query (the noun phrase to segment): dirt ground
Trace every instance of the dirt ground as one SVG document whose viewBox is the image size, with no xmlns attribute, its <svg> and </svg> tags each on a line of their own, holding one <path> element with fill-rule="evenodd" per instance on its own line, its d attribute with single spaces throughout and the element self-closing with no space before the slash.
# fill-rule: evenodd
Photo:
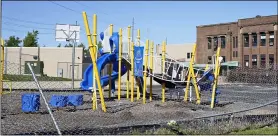
<svg viewBox="0 0 278 136">
<path fill-rule="evenodd" d="M 160 98 L 161 90 L 160 86 L 154 87 L 153 91 L 154 95 L 153 101 L 150 102 L 147 98 L 147 104 L 142 104 L 142 99 L 137 100 L 135 95 L 135 103 L 125 98 L 125 91 L 122 91 L 122 99 L 119 101 L 116 99 L 106 99 L 107 113 L 102 113 L 101 108 L 100 101 L 98 101 L 98 107 L 97 111 L 92 111 L 91 94 L 87 92 L 60 92 L 44 91 L 47 100 L 50 100 L 51 95 L 56 94 L 61 94 L 65 95 L 72 94 L 83 94 L 84 105 L 77 107 L 76 108 L 75 112 L 73 107 L 66 107 L 59 109 L 52 108 L 53 114 L 60 130 L 64 132 L 75 130 L 77 135 L 81 129 L 89 129 L 107 127 L 113 127 L 128 126 L 150 124 L 158 124 L 162 122 L 167 122 L 171 120 L 183 120 L 230 112 L 242 110 L 258 106 L 277 99 L 277 89 L 276 87 L 237 85 L 227 85 L 223 86 L 219 86 L 221 93 L 218 97 L 220 103 L 214 109 L 210 109 L 209 105 L 204 103 L 209 103 L 210 92 L 202 92 L 202 105 L 197 105 L 194 103 L 185 103 L 182 96 L 179 101 L 176 98 L 170 99 L 170 90 L 166 94 L 167 101 L 163 104 Z M 24 93 L 32 93 L 27 91 L 16 91 L 2 97 L 2 107 L 1 128 L 2 134 L 27 134 L 35 132 L 46 132 L 57 131 L 50 115 L 48 113 L 42 97 L 40 101 L 41 105 L 40 111 L 36 113 L 21 113 L 21 95 Z M 246 114 L 277 114 L 277 105 L 273 104 L 259 109 L 243 113 Z M 184 95 L 181 91 L 180 96 Z M 35 94 L 40 92 L 31 92 Z M 107 93 L 105 91 L 106 97 L 107 98 Z"/>
</svg>

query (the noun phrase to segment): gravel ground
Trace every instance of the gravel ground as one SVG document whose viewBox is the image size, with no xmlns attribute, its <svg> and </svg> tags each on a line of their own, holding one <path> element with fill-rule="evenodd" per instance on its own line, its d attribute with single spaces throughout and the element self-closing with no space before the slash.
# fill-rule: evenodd
<svg viewBox="0 0 278 136">
<path fill-rule="evenodd" d="M 161 90 L 160 86 L 155 86 L 153 92 L 155 97 L 152 102 L 147 101 L 147 104 L 142 104 L 142 100 L 136 102 L 136 95 L 135 98 L 135 102 L 131 103 L 129 100 L 125 99 L 123 94 L 121 101 L 114 99 L 106 100 L 107 113 L 103 113 L 101 110 L 100 101 L 98 107 L 97 111 L 92 111 L 91 106 L 91 94 L 87 92 L 54 92 L 46 91 L 44 94 L 49 101 L 52 94 L 83 94 L 84 98 L 84 105 L 77 107 L 76 111 L 73 111 L 74 107 L 68 107 L 57 109 L 52 108 L 53 114 L 60 129 L 64 131 L 76 130 L 76 134 L 79 134 L 78 130 L 83 129 L 98 128 L 110 126 L 111 127 L 127 126 L 159 123 L 171 120 L 183 120 L 212 115 L 242 110 L 260 105 L 277 99 L 277 88 L 269 86 L 270 87 L 251 86 L 245 85 L 232 85 L 224 85 L 218 87 L 221 92 L 218 98 L 220 102 L 216 108 L 211 109 L 205 103 L 209 101 L 210 93 L 208 92 L 202 92 L 202 100 L 205 104 L 198 105 L 191 103 L 185 103 L 180 100 L 167 99 L 165 103 L 161 103 L 161 100 L 159 99 Z M 42 98 L 41 99 L 41 107 L 39 112 L 30 114 L 24 113 L 21 112 L 21 95 L 24 93 L 31 93 L 26 91 L 24 92 L 16 91 L 2 97 L 2 111 L 1 128 L 2 134 L 27 134 L 36 131 L 36 132 L 51 131 L 56 131 L 56 130 L 50 115 L 48 113 Z M 259 109 L 243 113 L 245 114 L 277 114 L 277 105 L 273 104 Z M 170 98 L 169 94 L 170 91 L 166 92 L 167 98 Z M 183 97 L 183 91 L 179 94 Z M 195 97 L 193 91 L 193 97 Z"/>
</svg>

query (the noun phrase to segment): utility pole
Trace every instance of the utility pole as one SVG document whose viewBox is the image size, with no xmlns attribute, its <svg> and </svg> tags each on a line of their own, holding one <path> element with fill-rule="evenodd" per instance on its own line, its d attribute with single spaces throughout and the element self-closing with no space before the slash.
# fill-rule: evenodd
<svg viewBox="0 0 278 136">
<path fill-rule="evenodd" d="M 132 41 L 134 44 L 134 19 L 133 17 L 132 24 Z"/>
<path fill-rule="evenodd" d="M 76 39 L 76 31 L 74 32 L 75 36 L 72 50 L 72 89 L 74 89 L 74 76 L 75 78 L 74 74 L 75 75 L 74 71 L 75 67 L 75 53 Z M 76 20 L 76 24 L 77 26 L 77 22 Z"/>
</svg>

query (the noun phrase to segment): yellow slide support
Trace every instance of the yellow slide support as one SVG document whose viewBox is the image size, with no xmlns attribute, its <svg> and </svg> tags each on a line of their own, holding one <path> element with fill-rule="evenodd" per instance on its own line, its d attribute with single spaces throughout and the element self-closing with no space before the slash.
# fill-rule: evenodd
<svg viewBox="0 0 278 136">
<path fill-rule="evenodd" d="M 140 92 L 139 85 L 139 81 L 137 81 L 137 100 L 141 99 L 140 98 Z M 140 29 L 138 29 L 137 32 L 137 45 L 140 46 Z"/>
<path fill-rule="evenodd" d="M 154 46 L 154 42 L 152 40 L 151 44 L 150 57 L 150 74 L 151 72 L 150 81 L 150 95 L 149 100 L 152 101 L 152 84 L 153 76 L 152 78 L 153 70 L 153 55 L 154 51 L 153 53 Z"/>
<path fill-rule="evenodd" d="M 7 80 L 3 80 L 2 83 L 7 82 L 8 82 L 9 90 L 8 92 L 3 91 L 2 93 L 3 95 L 6 94 L 10 94 L 12 91 L 12 81 Z"/>
<path fill-rule="evenodd" d="M 111 93 L 112 81 L 111 77 L 112 71 L 112 63 L 109 63 L 108 67 L 109 65 L 108 75 L 109 73 L 109 92 L 108 97 L 111 98 Z M 113 24 L 110 24 L 109 29 L 110 27 L 110 36 L 112 36 L 113 32 Z M 110 51 L 110 55 L 112 52 L 113 51 Z"/>
<path fill-rule="evenodd" d="M 144 79 L 143 94 L 143 104 L 147 103 L 146 102 L 146 96 L 147 82 L 147 76 L 148 62 L 148 58 L 149 52 L 148 54 L 149 50 L 148 52 L 149 48 L 148 50 L 149 46 L 149 40 L 146 41 L 145 52 L 145 56 L 144 60 L 145 62 L 144 67 L 145 65 L 144 74 Z"/>
<path fill-rule="evenodd" d="M 166 43 L 167 42 L 163 41 L 162 46 L 162 79 L 164 77 L 165 63 L 166 48 Z M 162 83 L 162 103 L 166 102 L 165 101 L 165 83 Z"/>
<path fill-rule="evenodd" d="M 134 42 L 131 42 L 131 102 L 135 101 L 134 100 Z"/>
<path fill-rule="evenodd" d="M 4 69 L 4 41 L 1 37 L 1 65 L 0 70 L 1 68 L 0 75 L 0 83 L 1 81 L 0 86 L 0 95 L 2 95 L 3 91 L 3 83 Z"/>
<path fill-rule="evenodd" d="M 194 86 L 197 99 L 197 102 L 195 103 L 199 104 L 201 103 L 200 98 L 200 96 L 198 88 L 197 83 L 194 72 L 193 65 L 195 57 L 196 48 L 196 44 L 194 44 L 193 48 L 192 57 L 190 61 L 189 70 L 187 80 L 186 88 L 185 92 L 184 101 L 186 101 L 187 103 L 188 95 L 189 87 L 191 79 L 193 80 L 193 86 Z"/>
<path fill-rule="evenodd" d="M 118 100 L 122 99 L 121 98 L 121 67 L 122 53 L 122 28 L 120 28 L 119 33 L 119 55 L 118 70 L 118 74 L 119 72 L 118 77 Z"/>
<path fill-rule="evenodd" d="M 221 67 L 219 60 L 221 47 L 219 45 L 217 51 L 216 55 L 215 70 L 214 74 L 215 78 L 214 76 L 214 81 L 212 90 L 211 105 L 210 104 L 211 108 L 214 108 L 215 104 L 214 102 L 215 98 L 215 95 L 217 87 L 219 74 L 220 70 L 220 65 Z"/>
<path fill-rule="evenodd" d="M 97 83 L 100 96 L 102 109 L 105 113 L 106 111 L 106 107 L 104 99 L 103 91 L 101 86 L 100 79 L 97 66 L 96 62 L 95 53 L 91 37 L 90 29 L 89 28 L 87 16 L 86 12 L 82 12 L 83 17 L 84 21 L 85 29 L 86 29 L 86 33 L 89 45 L 90 54 L 92 59 L 93 67 L 94 72 L 92 73 L 95 73 Z M 96 21 L 94 24 L 94 28 L 96 28 Z"/>
<path fill-rule="evenodd" d="M 126 87 L 127 87 L 126 90 L 126 97 L 128 100 L 129 96 L 129 89 L 130 79 L 129 81 L 130 77 L 130 70 L 129 68 L 127 72 L 127 76 Z M 131 32 L 131 26 L 128 26 L 128 55 L 130 55 L 130 50 L 131 42 L 130 44 L 131 36 L 130 38 Z"/>
</svg>

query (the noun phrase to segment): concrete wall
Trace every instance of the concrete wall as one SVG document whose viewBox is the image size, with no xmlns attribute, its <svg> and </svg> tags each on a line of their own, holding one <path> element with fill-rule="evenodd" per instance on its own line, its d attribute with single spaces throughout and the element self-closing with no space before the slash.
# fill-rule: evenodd
<svg viewBox="0 0 278 136">
<path fill-rule="evenodd" d="M 5 58 L 6 64 L 4 72 L 7 74 L 24 74 L 24 69 L 25 61 L 36 61 L 35 57 L 40 56 L 40 60 L 44 62 L 44 73 L 48 76 L 56 77 L 58 76 L 66 78 L 71 78 L 71 72 L 72 52 L 72 48 L 58 47 L 39 47 L 41 48 L 35 47 L 6 47 L 5 50 Z M 81 79 L 82 77 L 82 70 L 83 52 L 83 48 L 76 48 L 75 53 L 75 62 L 76 66 L 75 67 L 75 78 L 77 79 Z M 59 75 L 58 71 L 64 71 Z"/>
</svg>

